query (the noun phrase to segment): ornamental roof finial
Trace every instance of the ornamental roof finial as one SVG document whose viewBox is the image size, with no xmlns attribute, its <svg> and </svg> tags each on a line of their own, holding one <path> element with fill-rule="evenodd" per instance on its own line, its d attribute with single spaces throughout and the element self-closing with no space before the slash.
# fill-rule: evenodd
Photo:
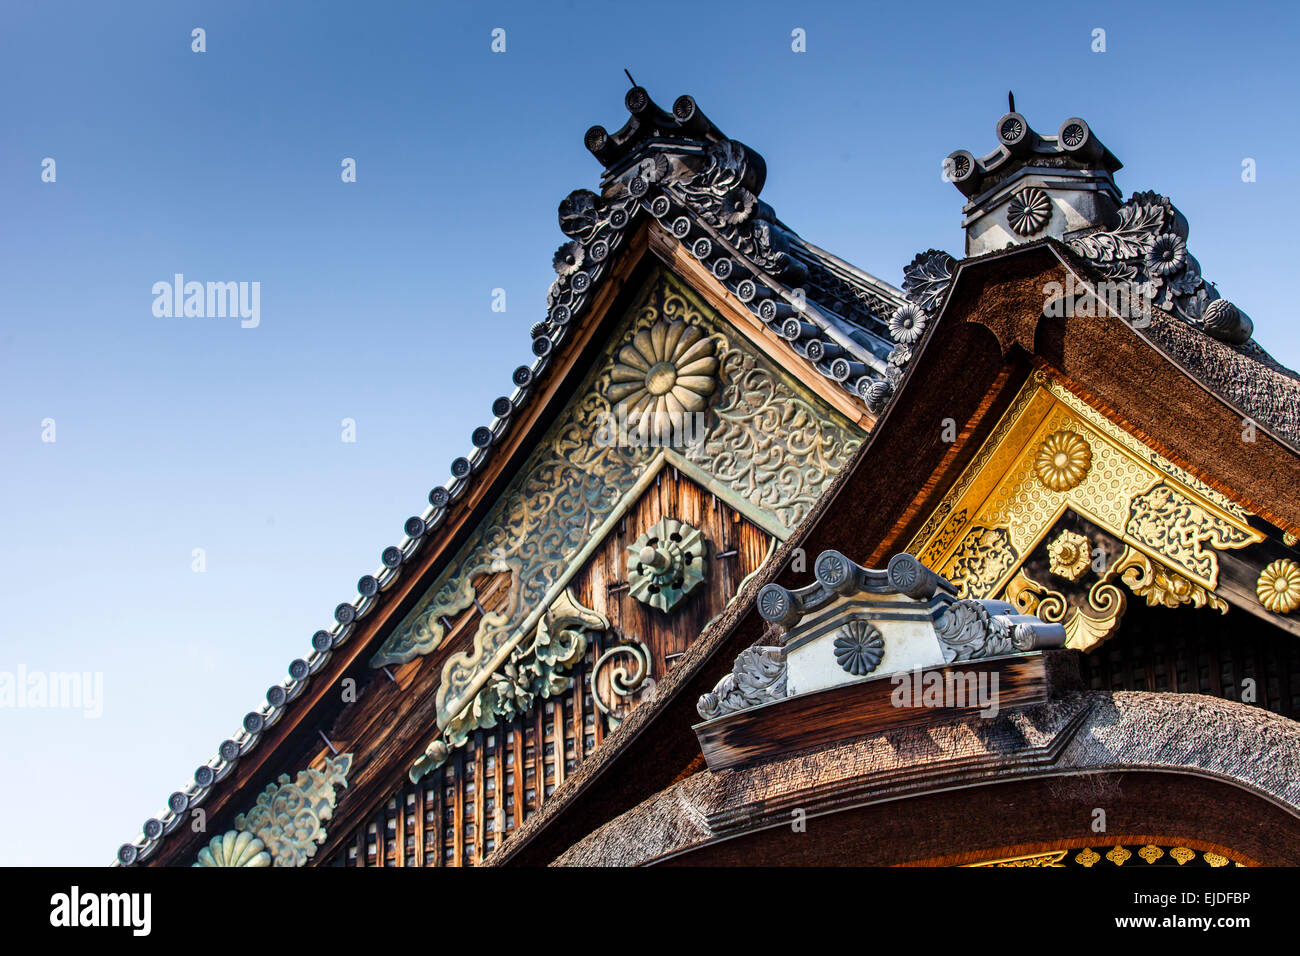
<svg viewBox="0 0 1300 956">
<path fill-rule="evenodd" d="M 1062 123 L 1055 136 L 1037 133 L 1015 108 L 1014 91 L 1007 91 L 1009 111 L 998 120 L 994 128 L 998 146 L 981 158 L 966 150 L 955 150 L 945 161 L 945 175 L 969 201 L 963 209 L 967 256 L 974 256 L 1049 236 L 1060 238 L 1091 227 L 1111 224 L 1121 199 L 1112 174 L 1122 166 L 1080 117 L 1072 117 Z"/>
</svg>

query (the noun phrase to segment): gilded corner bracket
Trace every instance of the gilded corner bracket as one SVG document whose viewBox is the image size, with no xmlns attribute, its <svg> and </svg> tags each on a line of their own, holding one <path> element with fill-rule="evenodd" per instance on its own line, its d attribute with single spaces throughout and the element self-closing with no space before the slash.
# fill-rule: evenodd
<svg viewBox="0 0 1300 956">
<path fill-rule="evenodd" d="M 1124 588 L 1153 605 L 1209 607 L 1223 613 L 1229 605 L 1218 593 L 1219 552 L 1261 542 L 1264 536 L 1249 524 L 1250 512 L 1136 440 L 1040 370 L 1024 385 L 990 437 L 911 542 L 907 550 L 951 580 L 963 598 L 1005 598 L 1023 611 L 1066 626 L 1070 647 L 1088 649 L 1115 633 L 1127 603 Z M 1114 536 L 1119 553 L 1107 553 L 1084 536 L 1061 528 L 1068 512 Z M 1051 573 L 1035 576 L 1024 565 L 1040 544 L 1047 547 Z"/>
</svg>

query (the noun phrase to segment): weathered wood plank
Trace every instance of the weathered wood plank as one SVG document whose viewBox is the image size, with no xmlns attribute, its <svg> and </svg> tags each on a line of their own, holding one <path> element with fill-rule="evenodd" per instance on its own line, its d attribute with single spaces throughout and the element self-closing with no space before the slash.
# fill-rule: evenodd
<svg viewBox="0 0 1300 956">
<path fill-rule="evenodd" d="M 801 749 L 818 747 L 858 737 L 865 733 L 979 712 L 978 702 L 965 707 L 896 706 L 890 698 L 897 684 L 890 674 L 756 707 L 696 725 L 695 730 L 709 768 L 714 771 Z M 1047 701 L 1049 693 L 1048 676 L 1043 652 L 964 662 L 957 665 L 924 669 L 923 673 L 936 672 L 946 677 L 955 671 L 977 675 L 998 673 L 998 704 L 1002 710 Z"/>
</svg>

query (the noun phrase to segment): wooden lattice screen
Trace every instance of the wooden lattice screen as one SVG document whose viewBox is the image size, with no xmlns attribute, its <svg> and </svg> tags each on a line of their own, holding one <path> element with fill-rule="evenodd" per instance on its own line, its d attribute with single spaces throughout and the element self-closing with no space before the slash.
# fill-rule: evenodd
<svg viewBox="0 0 1300 956">
<path fill-rule="evenodd" d="M 1291 718 L 1300 717 L 1300 640 L 1235 606 L 1225 616 L 1209 609 L 1150 607 L 1130 596 L 1119 633 L 1083 658 L 1082 668 L 1085 681 L 1092 689 L 1115 691 L 1130 690 L 1202 694 L 1242 702 L 1246 679 L 1254 680 L 1255 696 L 1254 705 Z"/>
<path fill-rule="evenodd" d="M 603 740 L 606 720 L 595 707 L 590 688 L 591 667 L 602 651 L 599 636 L 595 636 L 567 694 L 541 703 L 531 714 L 488 730 L 477 731 L 464 746 L 456 750 L 445 765 L 414 784 L 406 784 L 364 825 L 359 827 L 329 864 L 336 866 L 449 866 L 476 865 L 526 820 Z"/>
</svg>

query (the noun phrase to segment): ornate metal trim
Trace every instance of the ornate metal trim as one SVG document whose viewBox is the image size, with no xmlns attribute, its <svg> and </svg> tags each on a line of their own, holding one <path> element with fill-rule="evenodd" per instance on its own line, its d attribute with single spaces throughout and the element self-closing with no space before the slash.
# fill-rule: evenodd
<svg viewBox="0 0 1300 956">
<path fill-rule="evenodd" d="M 581 661 L 588 647 L 587 633 L 608 630 L 609 618 L 583 606 L 567 588 L 541 618 L 530 641 L 514 647 L 506 662 L 492 673 L 466 707 L 447 724 L 442 735 L 431 743 L 423 755 L 410 769 L 408 776 L 414 782 L 443 763 L 454 749 L 464 744 L 474 731 L 491 727 L 532 711 L 538 702 L 567 692 L 572 685 L 571 669 Z"/>
<path fill-rule="evenodd" d="M 706 581 L 708 544 L 698 529 L 672 518 L 663 518 L 640 535 L 628 549 L 629 594 L 638 601 L 667 614 Z"/>
<path fill-rule="evenodd" d="M 649 648 L 642 641 L 624 642 L 607 647 L 593 665 L 591 673 L 592 698 L 598 711 L 605 716 L 608 730 L 617 729 L 631 708 L 624 704 L 644 688 L 648 692 L 653 692 L 654 681 L 650 678 L 653 662 Z M 610 695 L 607 699 L 603 689 L 607 678 Z"/>
<path fill-rule="evenodd" d="M 260 794 L 252 808 L 235 817 L 233 830 L 213 838 L 198 854 L 195 867 L 232 866 L 260 866 L 301 867 L 311 859 L 327 836 L 324 823 L 331 818 L 337 802 L 335 785 L 347 787 L 346 776 L 351 767 L 353 754 L 348 753 L 325 759 L 322 770 L 311 768 L 299 772 L 294 779 L 283 773 Z"/>
</svg>

